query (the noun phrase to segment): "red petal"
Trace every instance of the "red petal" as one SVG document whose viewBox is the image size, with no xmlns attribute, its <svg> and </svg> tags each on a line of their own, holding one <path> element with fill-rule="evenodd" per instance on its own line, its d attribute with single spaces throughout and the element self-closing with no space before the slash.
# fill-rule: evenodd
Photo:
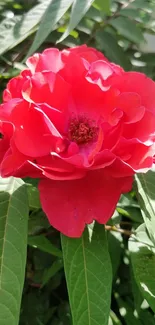
<svg viewBox="0 0 155 325">
<path fill-rule="evenodd" d="M 41 72 L 46 70 L 47 71 L 52 71 L 56 73 L 57 72 L 62 68 L 64 64 L 63 63 L 61 59 L 61 54 L 58 49 L 54 48 L 48 48 L 50 49 L 46 49 L 42 54 L 35 53 L 32 57 L 28 58 L 27 62 L 26 63 L 32 73 L 41 71 Z"/>
<path fill-rule="evenodd" d="M 141 120 L 144 115 L 145 111 L 145 107 L 141 106 L 141 100 L 140 96 L 136 93 L 129 92 L 119 94 L 118 99 L 116 105 L 117 108 L 123 110 L 123 111 L 125 114 L 125 122 L 128 123 L 134 123 L 140 120 Z"/>
<path fill-rule="evenodd" d="M 133 92 L 139 94 L 141 99 L 141 105 L 145 107 L 147 109 L 154 111 L 155 103 L 155 82 L 142 73 L 134 72 L 126 72 L 120 77 L 122 78 L 114 77 L 113 82 L 114 85 L 119 89 L 121 93 L 126 92 Z"/>
<path fill-rule="evenodd" d="M 135 138 L 136 138 L 145 143 L 146 142 L 147 144 L 149 140 L 150 144 L 155 140 L 155 114 L 149 111 L 145 111 L 145 113 L 142 119 L 136 123 L 134 124 L 125 124 L 124 130 L 123 132 L 123 136 L 128 139 Z"/>
<path fill-rule="evenodd" d="M 43 209 L 47 215 L 51 225 L 66 235 L 72 237 L 80 237 L 84 229 L 85 225 L 90 223 L 94 220 L 96 220 L 100 223 L 105 224 L 112 215 L 121 194 L 122 193 L 130 190 L 132 185 L 132 178 L 130 177 L 117 179 L 109 177 L 101 170 L 88 173 L 88 175 L 82 179 L 74 181 L 53 181 L 46 179 L 41 179 L 39 186 L 40 196 Z"/>
<path fill-rule="evenodd" d="M 1 121 L 6 121 L 6 120 L 11 122 L 11 114 L 14 108 L 22 103 L 22 100 L 17 98 L 13 98 L 15 99 L 12 99 L 5 103 L 0 105 L 0 115 Z"/>
<path fill-rule="evenodd" d="M 19 151 L 25 155 L 33 157 L 37 157 L 42 156 L 49 154 L 55 147 L 55 139 L 60 136 L 57 130 L 49 119 L 44 112 L 39 109 L 39 108 L 32 105 L 30 108 L 28 104 L 24 101 L 15 107 L 12 113 L 12 120 L 14 125 L 16 126 L 14 136 L 14 140 L 17 147 Z"/>
<path fill-rule="evenodd" d="M 84 44 L 84 45 L 79 46 L 69 49 L 68 51 L 80 56 L 85 59 L 90 63 L 98 60 L 103 60 L 107 62 L 108 62 L 108 59 L 100 52 L 93 48 L 89 47 L 86 47 L 88 46 Z"/>
<path fill-rule="evenodd" d="M 3 94 L 3 101 L 7 102 L 8 101 L 13 98 L 22 98 L 22 89 L 23 85 L 28 77 L 31 76 L 31 72 L 28 70 L 23 70 L 19 76 L 13 78 L 8 82 L 7 87 L 4 91 Z"/>
<path fill-rule="evenodd" d="M 13 125 L 11 123 L 7 122 L 0 122 L 0 133 L 2 134 L 2 138 L 0 140 L 0 163 L 1 163 L 6 153 L 9 148 L 10 144 L 10 138 L 12 137 L 13 131 Z"/>
<path fill-rule="evenodd" d="M 33 177 L 37 178 L 42 177 L 42 172 L 34 167 L 27 161 L 27 157 L 23 155 L 18 150 L 14 144 L 12 144 L 10 149 L 7 151 L 1 164 L 1 173 L 2 177 L 7 177 L 11 176 L 20 177 Z"/>
</svg>

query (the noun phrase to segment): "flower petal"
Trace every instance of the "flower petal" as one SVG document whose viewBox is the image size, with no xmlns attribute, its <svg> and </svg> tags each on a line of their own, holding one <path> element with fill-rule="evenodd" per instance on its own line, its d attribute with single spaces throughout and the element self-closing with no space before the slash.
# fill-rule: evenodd
<svg viewBox="0 0 155 325">
<path fill-rule="evenodd" d="M 79 56 L 80 56 L 86 60 L 90 63 L 98 60 L 103 60 L 107 62 L 109 62 L 105 56 L 100 52 L 93 48 L 89 47 L 88 48 L 86 44 L 72 48 L 69 49 L 69 51 Z"/>
<path fill-rule="evenodd" d="M 63 66 L 64 65 L 61 59 L 61 53 L 58 49 L 54 48 L 50 48 L 45 50 L 44 50 L 42 54 L 38 53 L 34 54 L 34 55 L 27 59 L 26 63 L 28 67 L 31 71 L 33 73 L 41 71 L 41 72 L 47 70 L 45 71 L 49 71 L 58 72 Z"/>
<path fill-rule="evenodd" d="M 123 111 L 125 114 L 125 122 L 128 123 L 134 123 L 140 120 L 141 120 L 144 115 L 145 111 L 145 107 L 141 106 L 141 100 L 140 96 L 136 93 L 132 92 L 124 92 L 119 95 L 118 98 L 116 105 L 117 108 L 123 110 Z"/>
<path fill-rule="evenodd" d="M 72 237 L 80 237 L 84 229 L 85 225 L 90 223 L 94 220 L 96 220 L 100 223 L 105 224 L 112 215 L 121 194 L 122 193 L 130 190 L 132 185 L 132 177 L 122 178 L 117 179 L 109 177 L 101 170 L 89 172 L 86 177 L 75 181 L 53 181 L 46 179 L 42 179 L 39 184 L 39 188 L 42 207 L 48 218 L 51 225 L 66 235 Z"/>
<path fill-rule="evenodd" d="M 12 121 L 15 126 L 14 139 L 16 145 L 19 151 L 25 155 L 33 157 L 37 157 L 42 156 L 49 154 L 55 146 L 55 139 L 61 137 L 59 133 L 47 116 L 39 107 L 34 107 L 33 105 L 29 106 L 27 102 L 24 101 L 15 106 L 11 117 Z M 22 115 L 21 113 L 22 110 Z"/>
</svg>

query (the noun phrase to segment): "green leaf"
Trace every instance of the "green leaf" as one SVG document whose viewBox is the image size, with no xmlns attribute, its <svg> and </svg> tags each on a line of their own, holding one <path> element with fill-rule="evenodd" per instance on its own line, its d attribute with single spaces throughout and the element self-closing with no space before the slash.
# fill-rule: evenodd
<svg viewBox="0 0 155 325">
<path fill-rule="evenodd" d="M 142 310 L 141 308 L 139 315 L 138 315 L 141 320 L 143 325 L 147 325 L 145 324 L 151 325 L 155 325 L 155 315 L 153 315 L 153 314 L 150 309 L 150 311 L 149 311 L 145 309 L 146 310 Z"/>
<path fill-rule="evenodd" d="M 44 41 L 51 32 L 55 26 L 57 22 L 58 22 L 68 9 L 72 3 L 74 1 L 72 0 L 52 0 L 46 10 L 43 16 L 38 30 L 33 43 L 32 44 L 27 55 L 27 56 L 31 55 L 34 51 L 38 49 L 38 48 Z"/>
<path fill-rule="evenodd" d="M 138 189 L 137 193 L 137 197 L 139 201 L 140 206 L 143 218 L 151 238 L 152 238 L 155 244 L 155 168 L 154 168 L 145 174 L 137 174 L 135 178 L 137 185 L 137 189 Z"/>
<path fill-rule="evenodd" d="M 124 300 L 119 297 L 119 294 L 117 298 L 117 303 L 119 307 L 119 311 L 126 325 L 142 325 L 141 321 L 134 315 L 134 312 L 133 305 L 131 305 L 127 302 L 126 302 L 125 298 Z"/>
<path fill-rule="evenodd" d="M 154 312 L 155 312 L 155 248 L 153 244 L 148 236 L 145 225 L 144 224 L 139 227 L 138 226 L 136 237 L 132 237 L 129 242 L 129 248 L 133 270 L 136 282 L 140 289 L 144 298 L 145 298 Z"/>
<path fill-rule="evenodd" d="M 95 0 L 94 5 L 96 7 L 100 10 L 101 10 L 108 15 L 110 14 L 110 0 Z"/>
<path fill-rule="evenodd" d="M 121 256 L 123 252 L 123 239 L 121 234 L 117 232 L 110 232 L 109 230 L 108 235 L 108 241 L 109 251 L 111 259 L 113 272 L 113 279 L 116 275 L 117 271 L 120 264 L 120 262 Z"/>
<path fill-rule="evenodd" d="M 40 21 L 46 9 L 50 2 L 50 0 L 44 0 L 44 1 L 34 7 L 25 14 L 24 15 L 19 17 L 15 17 L 12 21 L 12 23 L 10 23 L 10 19 L 4 19 L 0 24 L 0 54 L 2 54 L 8 50 L 14 47 L 25 39 L 32 33 L 34 32 L 37 25 Z"/>
<path fill-rule="evenodd" d="M 62 42 L 70 33 L 78 24 L 80 21 L 84 16 L 91 6 L 94 0 L 74 0 L 72 7 L 72 9 L 70 18 L 69 25 L 65 32 L 59 40 L 58 42 Z"/>
<path fill-rule="evenodd" d="M 33 246 L 31 247 L 37 248 L 45 252 L 53 255 L 58 257 L 62 257 L 62 253 L 61 250 L 60 250 L 51 243 L 44 235 L 39 235 L 41 236 L 29 236 L 28 239 L 28 245 Z"/>
<path fill-rule="evenodd" d="M 47 269 L 45 269 L 43 276 L 42 287 L 46 284 L 47 284 L 48 281 L 58 272 L 63 268 L 63 264 L 62 260 L 58 259 L 59 260 L 54 261 L 51 267 Z"/>
<path fill-rule="evenodd" d="M 37 188 L 31 185 L 27 185 L 27 189 L 28 195 L 29 205 L 30 209 L 37 209 L 41 208 L 40 200 L 39 196 L 39 192 Z"/>
<path fill-rule="evenodd" d="M 26 259 L 27 243 L 27 233 L 28 211 L 28 202 L 26 186 L 22 180 L 11 177 L 4 179 L 0 178 L 0 207 L 1 205 L 0 214 L 0 324 L 7 325 L 18 325 L 21 298 L 24 280 Z"/>
<path fill-rule="evenodd" d="M 136 43 L 140 43 L 140 42 L 144 41 L 143 33 L 142 33 L 141 29 L 137 26 L 135 22 L 125 17 L 121 17 L 120 15 L 120 17 L 113 19 L 110 23 L 110 25 L 114 27 L 118 32 L 120 34 L 131 41 L 132 42 Z"/>
<path fill-rule="evenodd" d="M 127 8 L 120 10 L 119 14 L 122 16 L 129 17 L 131 17 L 133 19 L 139 19 L 140 18 L 140 14 L 139 11 L 131 8 L 132 9 L 128 8 Z"/>
<path fill-rule="evenodd" d="M 110 317 L 113 325 L 122 325 L 121 321 L 119 320 L 115 313 L 111 310 L 110 313 Z M 110 325 L 109 323 L 108 325 Z"/>
<path fill-rule="evenodd" d="M 108 32 L 104 31 L 104 29 L 100 29 L 100 30 L 96 32 L 96 37 L 97 47 L 104 52 L 107 57 L 113 62 L 120 65 L 121 66 L 125 69 L 128 70 L 130 70 L 131 66 L 131 64 L 128 58 L 121 47 L 118 45 L 116 39 L 113 35 Z"/>
<path fill-rule="evenodd" d="M 63 235 L 62 236 L 62 244 L 64 263 L 66 277 L 70 301 L 71 309 L 73 320 L 73 325 L 107 325 L 109 316 L 110 308 L 111 289 L 112 277 L 112 272 L 105 231 L 103 225 L 95 224 L 94 229 L 89 226 L 84 232 L 81 238 L 69 238 Z"/>
<path fill-rule="evenodd" d="M 50 225 L 46 216 L 42 210 L 40 209 L 36 209 L 38 210 L 35 210 L 30 214 L 28 222 L 28 234 L 31 235 L 36 235 L 41 232 L 50 228 Z"/>
<path fill-rule="evenodd" d="M 132 266 L 130 269 L 131 282 L 131 286 L 134 300 L 134 305 L 137 312 L 139 313 L 140 311 L 143 300 L 143 297 L 138 285 L 137 284 L 137 283 L 134 276 Z"/>
</svg>

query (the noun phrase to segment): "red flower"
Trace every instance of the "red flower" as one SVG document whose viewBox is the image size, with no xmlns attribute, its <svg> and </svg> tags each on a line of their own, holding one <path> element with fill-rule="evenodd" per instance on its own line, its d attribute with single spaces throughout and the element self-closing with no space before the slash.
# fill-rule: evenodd
<svg viewBox="0 0 155 325">
<path fill-rule="evenodd" d="M 4 178 L 11 175 L 18 177 L 23 177 L 27 176 L 40 178 L 39 190 L 42 206 L 53 226 L 68 236 L 76 237 L 80 236 L 86 224 L 96 220 L 101 223 L 106 223 L 113 213 L 121 193 L 131 190 L 133 174 L 137 172 L 146 172 L 153 164 L 155 132 L 155 83 L 143 74 L 132 72 L 126 72 L 118 66 L 109 62 L 100 52 L 84 45 L 76 48 L 60 51 L 53 49 L 47 49 L 41 54 L 36 54 L 28 59 L 27 63 L 28 69 L 23 71 L 19 76 L 10 80 L 4 93 L 4 102 L 0 108 L 1 148 L 0 146 L 1 174 Z"/>
</svg>

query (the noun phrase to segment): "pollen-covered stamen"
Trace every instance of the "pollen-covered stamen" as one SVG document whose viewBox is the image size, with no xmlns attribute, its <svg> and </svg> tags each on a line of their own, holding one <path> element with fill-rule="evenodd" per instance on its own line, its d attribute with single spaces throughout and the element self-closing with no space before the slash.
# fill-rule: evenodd
<svg viewBox="0 0 155 325">
<path fill-rule="evenodd" d="M 81 118 L 77 119 L 75 118 L 71 120 L 69 127 L 69 133 L 68 131 L 69 139 L 72 141 L 77 143 L 78 144 L 86 144 L 96 139 L 98 132 L 98 127 L 94 126 L 92 122 L 85 118 Z"/>
</svg>

